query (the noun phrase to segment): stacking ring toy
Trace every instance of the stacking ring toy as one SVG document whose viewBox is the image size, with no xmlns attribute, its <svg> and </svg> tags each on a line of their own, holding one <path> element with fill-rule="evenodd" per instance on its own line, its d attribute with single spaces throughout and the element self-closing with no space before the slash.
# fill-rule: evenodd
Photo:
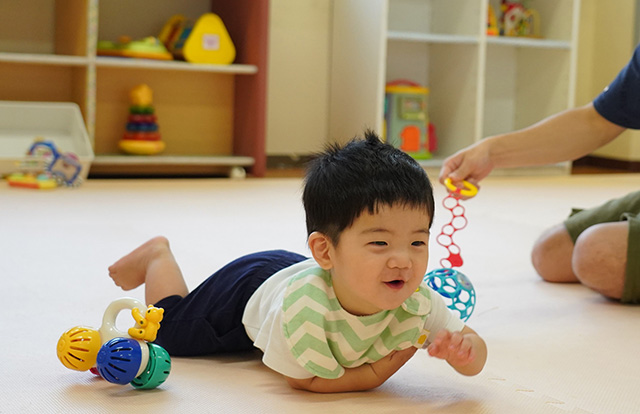
<svg viewBox="0 0 640 414">
<path fill-rule="evenodd" d="M 478 188 L 473 184 L 463 179 L 463 187 L 456 187 L 453 183 L 451 178 L 447 178 L 444 183 L 445 187 L 453 193 L 453 194 L 470 198 L 475 196 L 478 192 Z"/>
</svg>

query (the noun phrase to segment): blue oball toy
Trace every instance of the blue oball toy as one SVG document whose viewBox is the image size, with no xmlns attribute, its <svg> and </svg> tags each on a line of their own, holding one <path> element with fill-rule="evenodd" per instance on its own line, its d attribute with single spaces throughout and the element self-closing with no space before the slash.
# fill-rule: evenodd
<svg viewBox="0 0 640 414">
<path fill-rule="evenodd" d="M 445 298 L 448 308 L 457 313 L 462 321 L 467 321 L 473 312 L 475 307 L 476 299 L 475 291 L 472 284 L 466 276 L 460 272 L 449 268 L 442 268 L 433 270 L 425 275 L 424 280 L 428 286 Z"/>
</svg>

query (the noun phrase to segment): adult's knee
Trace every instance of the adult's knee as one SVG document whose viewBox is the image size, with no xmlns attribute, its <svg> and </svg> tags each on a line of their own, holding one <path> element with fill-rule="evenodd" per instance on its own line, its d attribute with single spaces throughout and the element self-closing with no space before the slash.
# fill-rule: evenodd
<svg viewBox="0 0 640 414">
<path fill-rule="evenodd" d="M 619 299 L 623 293 L 626 269 L 626 264 L 628 228 L 624 222 L 618 223 L 604 223 L 595 225 L 583 231 L 576 240 L 572 262 L 573 271 L 581 283 L 610 298 Z"/>
<path fill-rule="evenodd" d="M 539 275 L 545 280 L 551 282 L 576 282 L 577 280 L 572 270 L 571 261 L 573 250 L 573 242 L 567 231 L 563 225 L 558 225 L 543 233 L 534 244 L 531 254 L 532 264 Z"/>
</svg>

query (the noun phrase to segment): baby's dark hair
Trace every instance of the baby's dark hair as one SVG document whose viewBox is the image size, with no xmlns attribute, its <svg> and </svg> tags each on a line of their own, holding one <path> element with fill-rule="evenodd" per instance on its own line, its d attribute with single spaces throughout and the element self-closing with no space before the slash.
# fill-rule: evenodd
<svg viewBox="0 0 640 414">
<path fill-rule="evenodd" d="M 388 144 L 382 142 L 374 132 L 367 130 L 364 139 L 355 138 L 343 146 L 331 144 L 308 164 L 303 195 L 303 202 L 306 214 L 307 236 L 316 231 L 326 234 L 334 244 L 338 243 L 340 234 L 354 222 L 365 210 L 373 214 L 382 205 L 394 206 L 399 205 L 414 208 L 424 208 L 430 217 L 429 227 L 433 219 L 434 207 L 433 189 L 426 173 L 415 160 L 404 152 Z"/>
</svg>

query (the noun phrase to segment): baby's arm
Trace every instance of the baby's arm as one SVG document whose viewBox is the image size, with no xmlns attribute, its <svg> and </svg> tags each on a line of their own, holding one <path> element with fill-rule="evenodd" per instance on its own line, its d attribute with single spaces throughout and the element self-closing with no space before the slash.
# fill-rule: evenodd
<svg viewBox="0 0 640 414">
<path fill-rule="evenodd" d="M 297 379 L 286 377 L 287 381 L 292 388 L 321 393 L 362 391 L 375 388 L 381 385 L 407 362 L 416 352 L 417 348 L 411 347 L 410 348 L 393 352 L 382 359 L 371 364 L 367 364 L 354 368 L 347 368 L 342 376 L 336 379 L 327 379 L 319 377 L 314 377 L 306 379 Z"/>
<path fill-rule="evenodd" d="M 465 325 L 461 332 L 451 332 L 445 329 L 440 330 L 434 339 L 427 349 L 431 356 L 446 360 L 455 370 L 464 375 L 472 376 L 481 372 L 485 364 L 487 356 L 487 348 L 483 339 L 472 329 Z"/>
</svg>

